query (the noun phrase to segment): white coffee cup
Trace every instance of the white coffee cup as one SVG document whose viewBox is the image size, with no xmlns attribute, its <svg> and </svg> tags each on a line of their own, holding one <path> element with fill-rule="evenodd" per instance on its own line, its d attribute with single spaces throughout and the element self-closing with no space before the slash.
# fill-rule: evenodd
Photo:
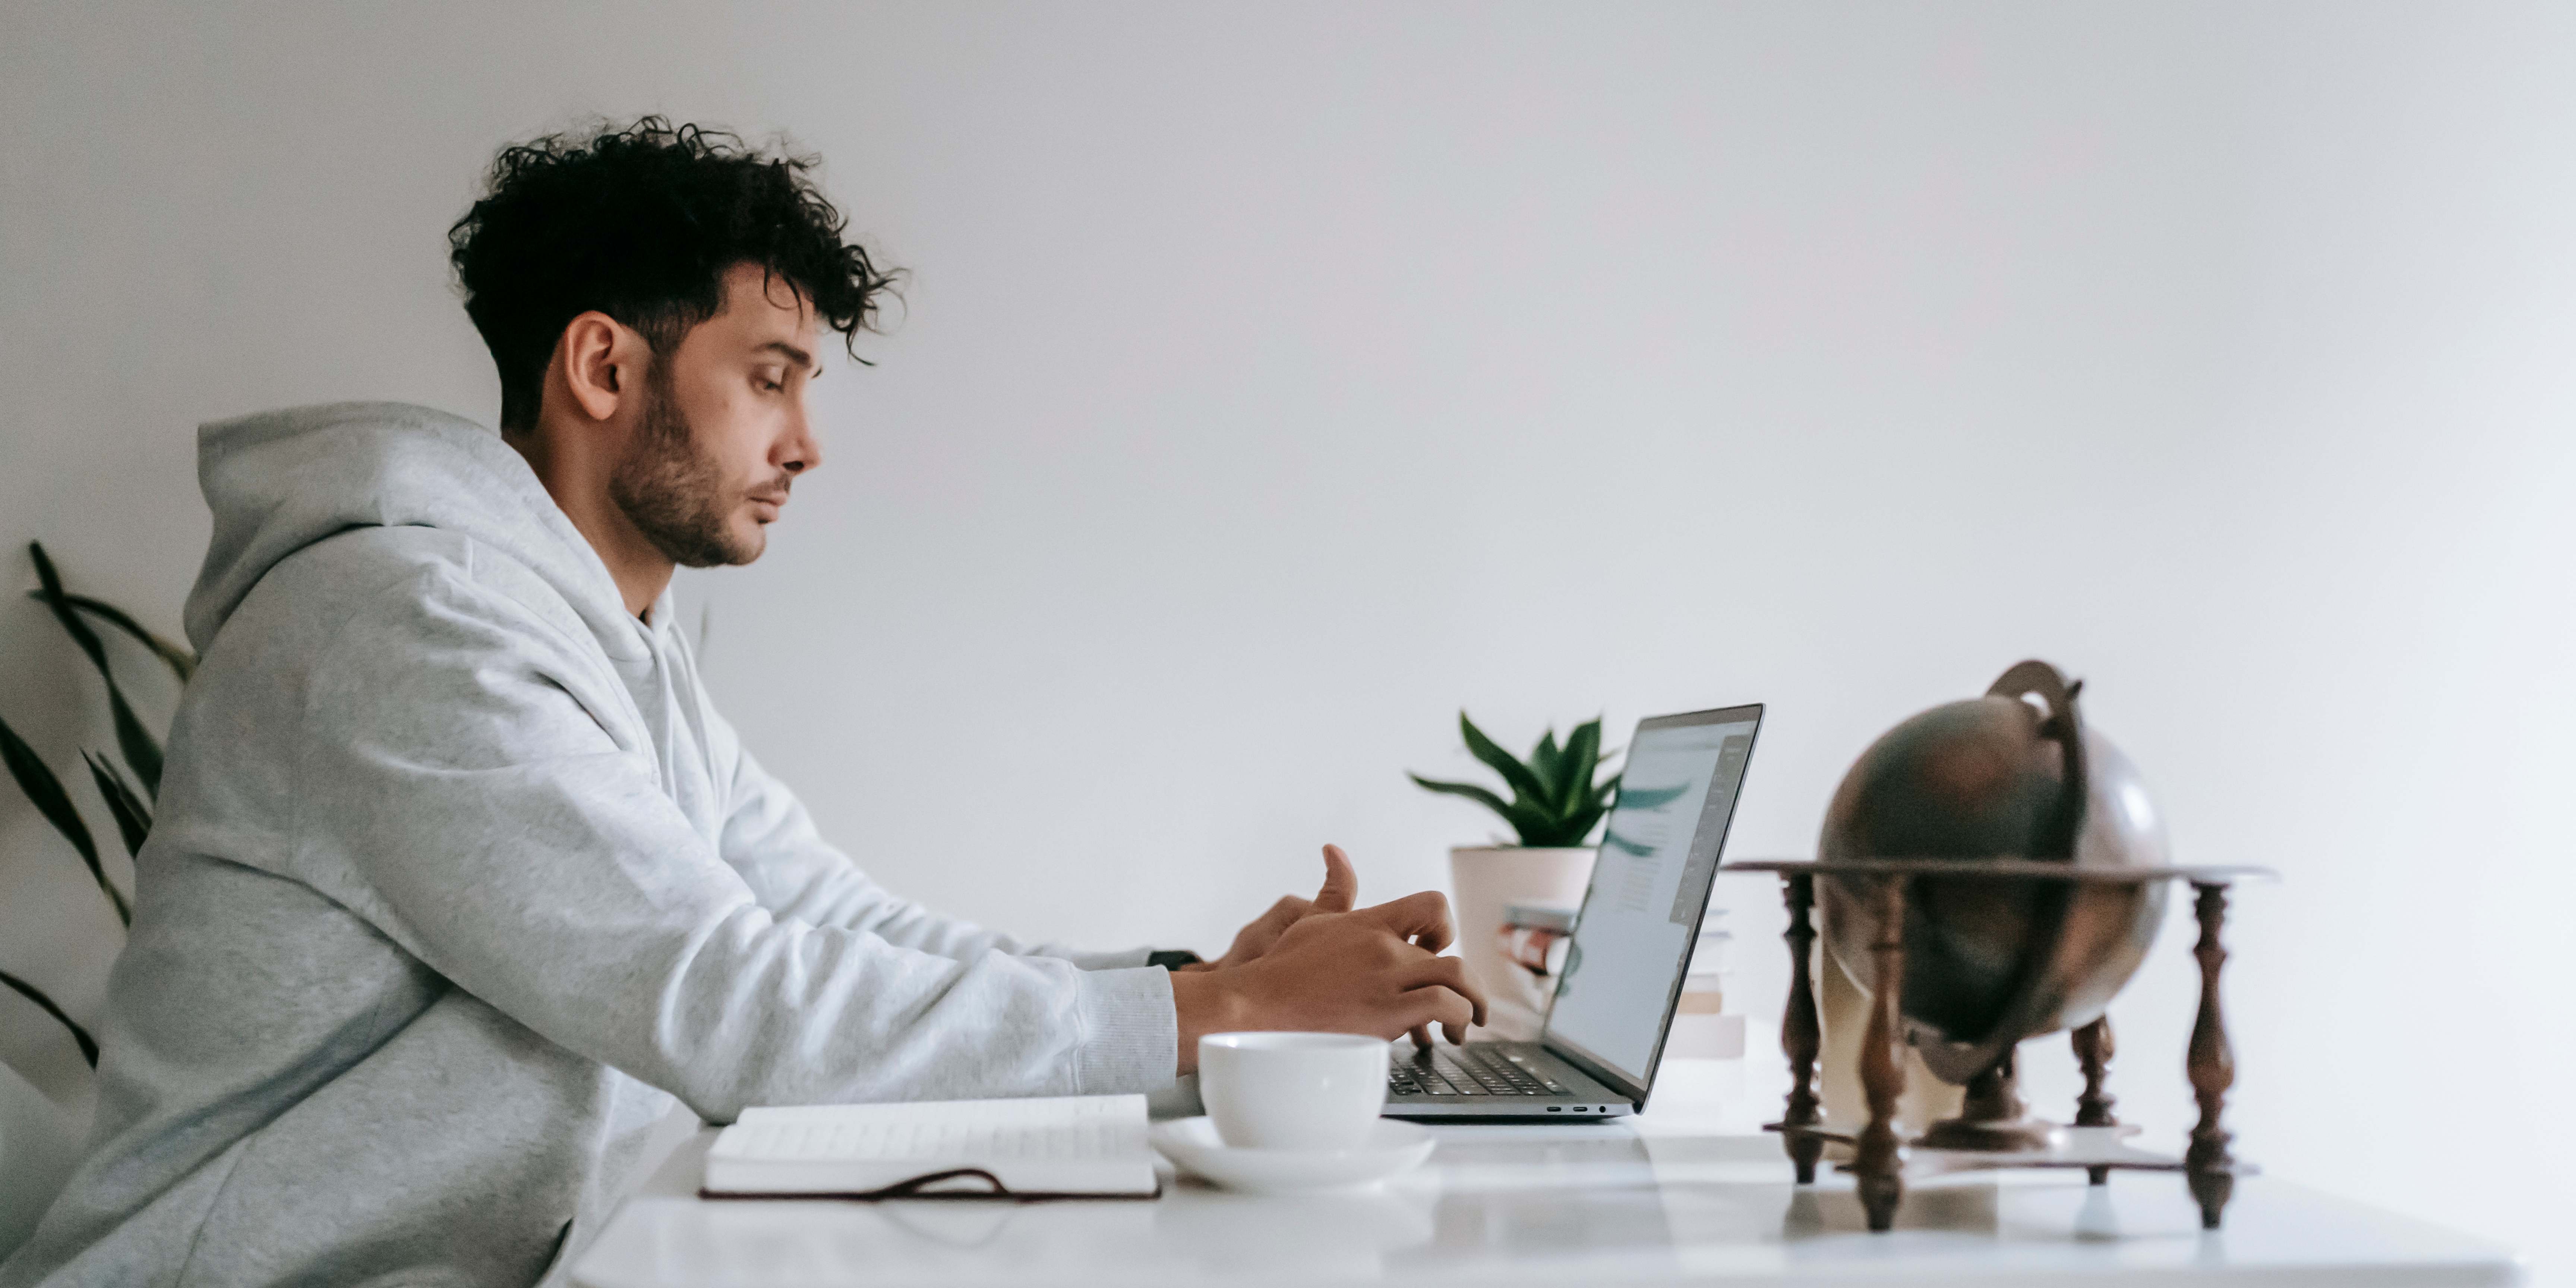
<svg viewBox="0 0 2576 1288">
<path fill-rule="evenodd" d="M 1388 1073 L 1388 1043 L 1376 1038 L 1356 1035 L 1297 1032 L 1245 1032 L 1207 1035 L 1199 1040 L 1199 1092 L 1219 1136 L 1231 1148 L 1322 1150 L 1352 1149 L 1364 1144 L 1385 1103 Z"/>
</svg>

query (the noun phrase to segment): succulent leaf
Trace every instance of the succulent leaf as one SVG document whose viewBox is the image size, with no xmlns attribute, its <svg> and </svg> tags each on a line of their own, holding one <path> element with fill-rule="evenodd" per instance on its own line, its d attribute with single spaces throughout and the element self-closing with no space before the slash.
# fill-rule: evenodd
<svg viewBox="0 0 2576 1288">
<path fill-rule="evenodd" d="M 1591 774 L 1596 766 L 1601 732 L 1600 722 L 1597 718 L 1577 727 L 1567 741 L 1564 757 L 1566 768 L 1554 797 L 1559 813 L 1569 815 L 1578 808 L 1589 792 Z"/>
<path fill-rule="evenodd" d="M 1537 777 L 1513 755 L 1501 747 L 1474 725 L 1462 710 L 1460 717 L 1462 735 L 1470 753 L 1498 773 L 1512 789 L 1516 799 L 1527 801 L 1543 800 L 1546 794 Z"/>
<path fill-rule="evenodd" d="M 42 584 L 36 596 L 50 608 L 57 620 L 98 671 L 109 695 L 113 725 L 120 751 L 147 793 L 156 797 L 163 764 L 162 749 L 135 714 L 116 681 L 101 640 L 71 603 L 54 565 L 38 542 L 30 542 L 29 550 Z"/>
<path fill-rule="evenodd" d="M 1562 828 L 1558 820 L 1551 815 L 1530 806 L 1516 803 L 1512 812 L 1504 816 L 1514 829 L 1515 839 L 1519 845 L 1532 848 L 1549 848 L 1561 845 L 1560 837 Z"/>
<path fill-rule="evenodd" d="M 151 810 L 137 795 L 132 787 L 108 760 L 94 754 L 84 752 L 84 759 L 90 769 L 94 783 L 108 806 L 118 826 L 121 838 L 130 857 L 137 856 L 151 828 Z"/>
<path fill-rule="evenodd" d="M 1529 847 L 1581 846 L 1603 817 L 1617 791 L 1618 775 L 1597 784 L 1591 776 L 1614 758 L 1600 750 L 1600 718 L 1582 724 L 1560 745 L 1552 729 L 1544 732 L 1525 763 L 1480 731 L 1462 710 L 1459 725 L 1469 752 L 1503 778 L 1513 797 L 1507 801 L 1493 791 L 1471 784 L 1430 780 L 1415 774 L 1407 775 L 1423 789 L 1473 800 L 1493 811 L 1512 827 L 1521 845 Z"/>
<path fill-rule="evenodd" d="M 146 793 L 155 799 L 163 768 L 163 752 L 157 740 L 151 735 L 111 681 L 110 692 L 112 721 L 120 752 L 143 786 Z"/>
<path fill-rule="evenodd" d="M 128 911 L 124 898 L 106 877 L 93 837 L 58 778 L 4 720 L 0 722 L 0 758 L 32 804 L 76 850 L 93 877 L 124 918 Z"/>
<path fill-rule="evenodd" d="M 1529 764 L 1536 777 L 1552 788 L 1561 783 L 1566 757 L 1557 745 L 1551 728 L 1543 733 L 1532 754 Z"/>
<path fill-rule="evenodd" d="M 0 983 L 24 996 L 60 1023 L 69 1031 L 85 1060 L 94 1070 L 99 1062 L 99 1048 L 90 1034 L 39 988 L 5 971 L 0 971 Z"/>
<path fill-rule="evenodd" d="M 115 606 L 89 596 L 68 592 L 63 595 L 64 602 L 111 625 L 155 654 L 182 684 L 191 679 L 198 660 L 193 652 L 144 627 L 131 616 Z M 29 599 L 50 603 L 45 592 L 39 589 L 27 591 Z"/>
<path fill-rule="evenodd" d="M 1603 815 L 1599 810 L 1580 809 L 1574 812 L 1560 816 L 1559 828 L 1569 839 L 1562 843 L 1569 845 L 1582 845 L 1590 835 Z"/>
<path fill-rule="evenodd" d="M 135 800 L 131 787 L 118 778 L 110 778 L 114 768 L 102 758 L 85 754 L 98 789 L 106 799 L 130 858 L 137 857 L 151 825 L 148 808 Z M 121 924 L 131 927 L 132 903 L 113 883 L 100 866 L 92 866 L 92 877 L 109 900 Z"/>
<path fill-rule="evenodd" d="M 1408 772 L 1408 777 L 1419 786 L 1432 792 L 1462 796 L 1479 802 L 1499 815 L 1508 815 L 1510 806 L 1490 790 L 1470 784 L 1430 780 Z"/>
<path fill-rule="evenodd" d="M 99 617 L 125 633 L 160 659 L 171 671 L 175 679 L 184 684 L 192 679 L 199 660 L 195 651 L 143 626 L 130 615 L 113 605 L 89 596 L 73 594 L 67 597 L 75 607 Z"/>
</svg>

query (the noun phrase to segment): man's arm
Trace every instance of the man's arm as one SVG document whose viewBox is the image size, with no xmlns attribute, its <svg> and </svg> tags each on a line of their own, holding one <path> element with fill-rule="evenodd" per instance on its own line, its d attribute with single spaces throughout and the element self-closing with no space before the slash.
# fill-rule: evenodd
<svg viewBox="0 0 2576 1288">
<path fill-rule="evenodd" d="M 1483 995 L 1467 983 L 1457 959 L 1434 957 L 1453 939 L 1445 899 L 1434 892 L 1355 912 L 1359 877 L 1339 846 L 1324 846 L 1325 880 L 1315 899 L 1286 896 L 1239 932 L 1218 962 L 1148 962 L 1148 950 L 1092 955 L 1020 941 L 894 896 L 868 878 L 846 855 L 824 842 L 795 794 L 760 768 L 722 717 L 708 708 L 704 719 L 733 792 L 723 838 L 723 854 L 777 916 L 876 932 L 894 942 L 953 957 L 992 952 L 1064 958 L 1088 969 L 1171 964 L 1177 1033 L 1176 1068 L 1193 1072 L 1199 1035 L 1251 1028 L 1376 1032 L 1397 1016 L 1407 1017 L 1396 1029 L 1427 1045 L 1435 1025 L 1460 1042 L 1470 1021 L 1483 1022 Z M 1348 914 L 1343 924 L 1291 941 L 1288 932 L 1321 914 Z M 1307 956 L 1246 971 L 1281 945 L 1299 948 Z"/>
<path fill-rule="evenodd" d="M 674 1092 L 705 1117 L 726 1121 L 745 1105 L 1146 1090 L 1170 1079 L 1178 1043 L 1168 973 L 1157 969 L 1083 971 L 1064 961 L 1010 954 L 925 932 L 962 957 L 898 946 L 872 930 L 773 914 L 659 789 L 652 750 L 624 718 L 619 682 L 513 603 L 437 569 L 361 605 L 311 674 L 292 872 L 371 921 L 430 967 L 543 1037 Z"/>
</svg>

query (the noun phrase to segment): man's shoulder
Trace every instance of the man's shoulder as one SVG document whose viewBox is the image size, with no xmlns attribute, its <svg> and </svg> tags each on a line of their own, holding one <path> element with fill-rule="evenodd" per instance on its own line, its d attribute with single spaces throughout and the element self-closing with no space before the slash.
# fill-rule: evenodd
<svg viewBox="0 0 2576 1288">
<path fill-rule="evenodd" d="M 383 525 L 353 528 L 300 550 L 271 569 L 217 636 L 217 652 L 232 644 L 266 652 L 283 643 L 295 655 L 317 659 L 337 641 L 355 634 L 370 643 L 473 623 L 511 635 L 537 635 L 554 645 L 587 652 L 588 633 L 579 616 L 549 584 L 519 562 L 462 532 L 420 525 Z"/>
<path fill-rule="evenodd" d="M 469 576 L 475 559 L 474 542 L 462 533 L 438 527 L 415 525 L 373 525 L 350 528 L 306 547 L 278 563 L 255 593 L 281 590 L 297 598 L 324 601 L 374 595 L 397 583 L 416 583 L 439 576 Z"/>
</svg>

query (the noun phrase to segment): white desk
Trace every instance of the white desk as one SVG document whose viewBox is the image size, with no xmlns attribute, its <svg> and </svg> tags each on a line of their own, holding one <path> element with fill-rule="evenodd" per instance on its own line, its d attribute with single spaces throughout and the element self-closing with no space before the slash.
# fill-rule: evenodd
<svg viewBox="0 0 2576 1288">
<path fill-rule="evenodd" d="M 2313 1285 L 2502 1285 L 2520 1281 L 2509 1249 L 2265 1177 L 2241 1179 L 2223 1231 L 2204 1236 L 2179 1176 L 2125 1172 L 2096 1190 L 2078 1172 L 1947 1178 L 1911 1186 L 1894 1232 L 1870 1236 L 1847 1178 L 1796 1188 L 1776 1138 L 1742 1130 L 1756 1109 L 1745 1097 L 1662 1100 L 1634 1124 L 1446 1127 L 1430 1165 L 1375 1192 L 1256 1198 L 1173 1180 L 1161 1201 L 1045 1204 L 703 1202 L 691 1197 L 711 1130 L 685 1143 L 576 1261 L 574 1279 L 589 1288 L 820 1288 L 825 1285 L 1168 1285 L 1399 1282 L 1409 1286 L 1519 1284 L 1896 1284 L 2052 1285 L 2081 1282 Z"/>
</svg>

